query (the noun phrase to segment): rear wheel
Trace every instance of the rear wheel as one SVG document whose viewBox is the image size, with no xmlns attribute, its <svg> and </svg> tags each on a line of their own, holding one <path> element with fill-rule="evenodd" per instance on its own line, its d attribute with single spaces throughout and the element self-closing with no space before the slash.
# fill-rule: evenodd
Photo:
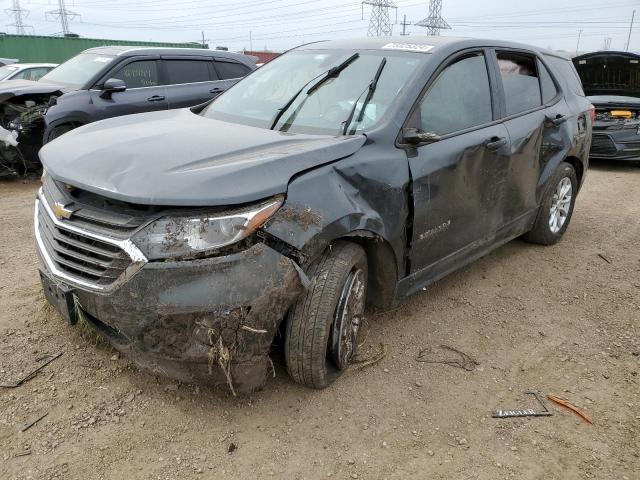
<svg viewBox="0 0 640 480">
<path fill-rule="evenodd" d="M 287 367 L 290 375 L 295 381 L 309 387 L 318 389 L 327 387 L 346 369 L 356 353 L 358 332 L 364 312 L 366 295 L 367 277 L 367 261 L 365 252 L 360 245 L 344 241 L 337 241 L 308 269 L 312 284 L 292 308 L 288 316 L 285 340 L 285 355 Z"/>
<path fill-rule="evenodd" d="M 576 199 L 578 183 L 574 167 L 566 162 L 562 162 L 549 181 L 550 187 L 544 198 L 532 230 L 524 235 L 524 239 L 531 242 L 546 245 L 556 244 L 562 237 L 567 229 L 571 219 Z"/>
</svg>

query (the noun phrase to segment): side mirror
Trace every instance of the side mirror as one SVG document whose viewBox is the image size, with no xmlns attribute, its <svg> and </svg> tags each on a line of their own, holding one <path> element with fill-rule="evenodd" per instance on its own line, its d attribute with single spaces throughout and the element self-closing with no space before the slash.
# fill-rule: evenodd
<svg viewBox="0 0 640 480">
<path fill-rule="evenodd" d="M 402 137 L 404 143 L 415 145 L 423 145 L 433 143 L 438 141 L 442 138 L 440 136 L 432 132 L 425 132 L 421 130 L 414 128 L 404 128 Z"/>
<path fill-rule="evenodd" d="M 124 92 L 127 88 L 125 81 L 118 79 L 114 78 L 110 78 L 104 83 L 102 92 L 101 97 L 106 98 L 111 98 L 112 93 Z"/>
</svg>

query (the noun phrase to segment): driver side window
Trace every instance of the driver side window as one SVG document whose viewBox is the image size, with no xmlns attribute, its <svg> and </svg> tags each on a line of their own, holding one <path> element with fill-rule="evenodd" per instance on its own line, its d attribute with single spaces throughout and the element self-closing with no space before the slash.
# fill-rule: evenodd
<svg viewBox="0 0 640 480">
<path fill-rule="evenodd" d="M 422 130 L 439 135 L 445 135 L 491 122 L 493 118 L 491 93 L 487 69 L 484 55 L 479 52 L 463 57 L 447 67 L 438 77 L 420 104 L 420 115 L 422 126 Z"/>
<path fill-rule="evenodd" d="M 159 85 L 157 63 L 155 60 L 149 60 L 145 61 L 138 61 L 127 64 L 114 74 L 111 77 L 125 81 L 128 89 L 134 88 L 153 87 Z"/>
</svg>

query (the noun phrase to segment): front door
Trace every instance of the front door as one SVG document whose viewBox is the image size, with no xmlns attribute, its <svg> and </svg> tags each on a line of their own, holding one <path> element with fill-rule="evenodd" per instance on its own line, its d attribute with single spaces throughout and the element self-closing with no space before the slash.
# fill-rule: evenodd
<svg viewBox="0 0 640 480">
<path fill-rule="evenodd" d="M 125 81 L 127 88 L 124 92 L 115 92 L 105 97 L 102 91 L 91 90 L 92 100 L 96 109 L 96 116 L 93 120 L 99 120 L 124 115 L 160 110 L 168 110 L 166 87 L 161 84 L 158 65 L 158 60 L 150 59 L 132 61 L 123 66 L 118 67 L 106 77 L 120 79 Z"/>
<path fill-rule="evenodd" d="M 438 276 L 443 273 L 460 258 L 486 243 L 503 223 L 502 205 L 509 147 L 509 139 L 505 126 L 495 120 L 492 82 L 488 73 L 488 63 L 483 51 L 466 53 L 455 59 L 440 73 L 418 105 L 418 110 L 412 116 L 413 127 L 439 136 L 440 140 L 408 151 L 413 187 L 414 217 L 410 259 L 412 273 L 433 269 L 433 275 Z"/>
</svg>

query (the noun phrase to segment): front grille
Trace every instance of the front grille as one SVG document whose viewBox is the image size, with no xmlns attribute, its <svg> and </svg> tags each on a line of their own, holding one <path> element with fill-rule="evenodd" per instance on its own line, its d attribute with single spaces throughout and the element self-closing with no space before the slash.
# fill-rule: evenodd
<svg viewBox="0 0 640 480">
<path fill-rule="evenodd" d="M 62 222 L 56 223 L 45 206 L 41 197 L 38 203 L 38 208 L 36 213 L 38 222 L 38 233 L 40 238 L 41 246 L 57 269 L 73 279 L 103 288 L 112 285 L 125 271 L 132 263 L 131 257 L 118 246 L 95 238 L 78 230 L 66 228 Z"/>
<path fill-rule="evenodd" d="M 598 155 L 614 155 L 618 152 L 613 141 L 610 136 L 606 135 L 593 135 L 591 149 L 590 153 Z"/>
</svg>

